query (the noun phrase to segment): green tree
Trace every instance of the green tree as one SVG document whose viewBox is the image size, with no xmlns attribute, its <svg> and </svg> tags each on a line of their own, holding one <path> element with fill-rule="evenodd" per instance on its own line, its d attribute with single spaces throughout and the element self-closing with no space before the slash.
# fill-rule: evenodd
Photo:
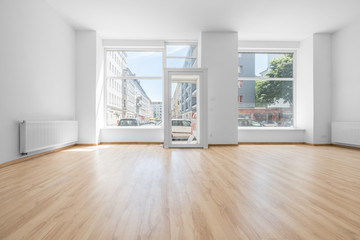
<svg viewBox="0 0 360 240">
<path fill-rule="evenodd" d="M 277 103 L 281 99 L 283 99 L 284 103 L 289 103 L 292 107 L 293 103 L 293 85 L 292 81 L 256 81 L 255 87 L 256 101 L 256 105 L 266 107 L 269 105 Z M 287 54 L 278 58 L 272 59 L 269 64 L 269 70 L 266 74 L 267 77 L 274 78 L 293 78 L 293 58 L 292 54 Z"/>
</svg>

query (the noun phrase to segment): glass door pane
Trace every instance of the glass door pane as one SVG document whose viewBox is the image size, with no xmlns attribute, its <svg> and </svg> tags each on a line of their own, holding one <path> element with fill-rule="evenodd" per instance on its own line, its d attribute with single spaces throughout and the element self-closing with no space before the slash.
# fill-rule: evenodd
<svg viewBox="0 0 360 240">
<path fill-rule="evenodd" d="M 199 91 L 198 87 L 199 79 L 199 75 L 171 75 L 170 79 L 171 81 L 171 104 L 170 108 L 171 110 L 170 117 L 171 137 L 171 144 L 175 146 L 176 145 L 196 145 L 200 144 L 200 124 L 199 117 L 200 119 L 198 102 L 199 98 Z"/>
</svg>

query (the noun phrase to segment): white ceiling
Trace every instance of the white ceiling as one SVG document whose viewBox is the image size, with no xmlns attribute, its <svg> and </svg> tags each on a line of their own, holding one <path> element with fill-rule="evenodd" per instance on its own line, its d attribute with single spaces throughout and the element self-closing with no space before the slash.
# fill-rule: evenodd
<svg viewBox="0 0 360 240">
<path fill-rule="evenodd" d="M 96 0 L 45 0 L 77 29 L 89 29 L 96 30 L 102 38 L 111 39 L 163 39 L 167 40 L 196 39 L 201 31 L 237 31 L 240 40 L 280 40 L 287 41 L 304 39 L 313 33 L 324 32 L 333 32 L 359 18 L 360 14 L 360 0 L 221 0 Z"/>
</svg>

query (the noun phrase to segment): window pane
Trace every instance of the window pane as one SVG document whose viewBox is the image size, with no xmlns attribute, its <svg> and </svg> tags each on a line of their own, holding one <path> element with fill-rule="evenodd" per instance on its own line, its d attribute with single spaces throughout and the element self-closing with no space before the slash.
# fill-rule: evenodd
<svg viewBox="0 0 360 240">
<path fill-rule="evenodd" d="M 176 58 L 169 58 L 171 59 L 167 59 L 167 68 L 191 68 L 196 67 L 195 62 L 196 64 L 196 59 Z"/>
<path fill-rule="evenodd" d="M 265 80 L 261 81 L 247 80 L 242 82 L 242 88 L 238 88 L 238 99 L 240 95 L 242 101 L 238 103 L 238 127 L 293 127 L 293 81 L 267 81 Z"/>
<path fill-rule="evenodd" d="M 121 79 L 107 79 L 107 126 L 117 126 L 121 127 L 128 126 L 136 126 L 149 127 L 163 124 L 162 123 L 162 79 L 156 80 Z"/>
<path fill-rule="evenodd" d="M 168 45 L 167 44 L 166 49 L 167 56 L 171 56 L 186 57 L 196 57 L 196 45 Z"/>
<path fill-rule="evenodd" d="M 238 53 L 238 77 L 252 77 L 275 78 L 293 78 L 293 53 Z"/>
<path fill-rule="evenodd" d="M 107 76 L 118 76 L 129 76 L 152 77 L 162 77 L 162 52 L 140 51 L 108 51 L 106 58 Z"/>
</svg>

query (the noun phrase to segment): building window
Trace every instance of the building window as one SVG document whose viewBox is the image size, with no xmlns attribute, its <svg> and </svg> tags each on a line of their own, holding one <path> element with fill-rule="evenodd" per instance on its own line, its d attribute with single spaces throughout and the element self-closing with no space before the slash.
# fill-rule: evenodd
<svg viewBox="0 0 360 240">
<path fill-rule="evenodd" d="M 295 52 L 247 52 L 243 51 L 239 53 L 238 64 L 238 123 L 239 127 L 293 127 L 294 112 L 293 111 L 294 100 L 293 96 L 295 76 L 294 75 L 294 62 Z"/>
<path fill-rule="evenodd" d="M 108 82 L 105 96 L 111 96 L 106 101 L 106 126 L 121 127 L 129 126 L 148 127 L 159 125 L 162 123 L 162 115 L 161 108 L 156 107 L 162 104 L 162 87 L 163 59 L 163 50 L 120 50 L 106 50 L 106 66 L 109 66 L 105 74 Z"/>
<path fill-rule="evenodd" d="M 238 67 L 238 74 L 241 74 L 243 71 L 243 67 L 244 66 L 240 65 Z"/>
</svg>

